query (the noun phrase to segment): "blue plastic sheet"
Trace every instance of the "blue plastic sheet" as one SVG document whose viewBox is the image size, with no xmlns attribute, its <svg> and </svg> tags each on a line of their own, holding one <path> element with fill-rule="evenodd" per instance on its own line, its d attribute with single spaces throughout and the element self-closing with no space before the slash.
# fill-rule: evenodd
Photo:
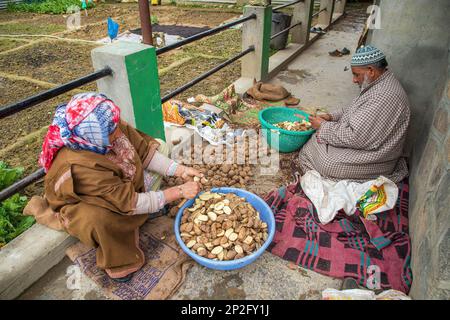
<svg viewBox="0 0 450 320">
<path fill-rule="evenodd" d="M 111 41 L 117 37 L 119 29 L 119 24 L 114 21 L 113 21 L 111 17 L 108 17 L 107 27 L 108 29 L 108 36 L 110 37 Z"/>
</svg>

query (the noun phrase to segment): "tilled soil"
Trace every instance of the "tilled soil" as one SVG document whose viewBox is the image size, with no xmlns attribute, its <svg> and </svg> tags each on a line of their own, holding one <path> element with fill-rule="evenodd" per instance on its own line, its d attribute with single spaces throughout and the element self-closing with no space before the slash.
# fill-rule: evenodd
<svg viewBox="0 0 450 320">
<path fill-rule="evenodd" d="M 210 28 L 202 27 L 196 27 L 176 25 L 166 25 L 154 24 L 152 27 L 152 32 L 162 32 L 169 35 L 177 35 L 186 38 L 208 30 L 210 30 Z M 141 28 L 137 28 L 139 29 L 130 30 L 132 33 L 140 35 L 142 34 Z"/>
<path fill-rule="evenodd" d="M 28 47 L 11 52 L 10 54 L 0 55 L 0 70 L 7 73 L 21 76 L 25 76 L 39 80 L 57 84 L 64 83 L 72 80 L 93 71 L 90 55 L 90 51 L 97 46 L 86 44 L 69 43 L 53 40 L 47 40 Z"/>
<path fill-rule="evenodd" d="M 161 96 L 163 96 L 189 81 L 197 77 L 208 70 L 223 62 L 222 60 L 209 59 L 203 58 L 195 58 L 195 64 L 189 63 L 185 64 L 166 74 L 160 78 L 161 88 L 160 86 Z M 199 94 L 204 94 L 208 96 L 220 93 L 226 86 L 239 78 L 240 74 L 240 62 L 236 62 L 231 65 L 223 69 L 174 98 L 185 100 L 189 97 Z"/>
<path fill-rule="evenodd" d="M 13 143 L 19 138 L 27 135 L 51 123 L 53 116 L 54 109 L 58 104 L 66 102 L 70 99 L 71 94 L 67 93 L 26 110 L 20 112 L 0 120 L 0 150 Z M 3 106 L 16 101 L 23 99 L 47 89 L 26 81 L 12 80 L 0 77 L 0 90 L 2 93 L 0 96 L 0 105 Z"/>
<path fill-rule="evenodd" d="M 176 49 L 157 56 L 158 66 L 159 71 L 160 71 L 165 68 L 176 62 L 189 57 L 191 56 L 182 49 Z"/>
<path fill-rule="evenodd" d="M 193 54 L 200 54 L 207 55 L 224 57 L 227 59 L 241 52 L 242 50 L 242 39 L 241 30 L 230 29 L 232 30 L 227 30 L 210 37 L 204 38 L 193 43 L 185 47 L 184 50 L 186 53 Z"/>
</svg>

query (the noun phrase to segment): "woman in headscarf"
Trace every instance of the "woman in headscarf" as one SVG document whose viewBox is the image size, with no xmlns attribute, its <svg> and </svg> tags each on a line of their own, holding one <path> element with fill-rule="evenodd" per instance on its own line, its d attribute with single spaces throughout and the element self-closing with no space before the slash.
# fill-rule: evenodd
<svg viewBox="0 0 450 320">
<path fill-rule="evenodd" d="M 43 148 L 39 161 L 47 173 L 45 180 L 45 197 L 50 207 L 65 230 L 85 244 L 96 248 L 97 267 L 105 270 L 110 277 L 119 281 L 128 281 L 132 274 L 144 265 L 144 255 L 139 246 L 139 227 L 144 224 L 148 217 L 148 213 L 157 212 L 163 208 L 165 204 L 182 198 L 191 199 L 200 191 L 200 185 L 193 181 L 158 192 L 162 176 L 177 176 L 187 180 L 192 176 L 202 176 L 197 170 L 180 165 L 167 157 L 167 148 L 161 140 L 158 141 L 136 130 L 120 119 L 120 109 L 104 95 L 95 93 L 82 93 L 74 96 L 67 105 L 59 106 L 43 143 Z"/>
</svg>

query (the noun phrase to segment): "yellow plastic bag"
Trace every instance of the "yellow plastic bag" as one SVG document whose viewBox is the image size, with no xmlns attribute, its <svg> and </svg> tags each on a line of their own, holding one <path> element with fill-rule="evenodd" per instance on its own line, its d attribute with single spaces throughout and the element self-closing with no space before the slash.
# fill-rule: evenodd
<svg viewBox="0 0 450 320">
<path fill-rule="evenodd" d="M 185 120 L 183 116 L 181 116 L 180 111 L 183 106 L 182 102 L 175 100 L 169 100 L 162 105 L 163 117 L 164 122 L 169 122 L 181 125 L 184 125 L 186 120 Z"/>
</svg>

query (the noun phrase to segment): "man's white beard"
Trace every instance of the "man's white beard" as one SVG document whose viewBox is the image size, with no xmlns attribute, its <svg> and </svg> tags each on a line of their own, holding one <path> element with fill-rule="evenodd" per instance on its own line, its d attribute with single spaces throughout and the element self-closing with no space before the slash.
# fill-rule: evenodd
<svg viewBox="0 0 450 320">
<path fill-rule="evenodd" d="M 369 86 L 372 82 L 368 77 L 367 74 L 364 74 L 364 79 L 361 85 L 360 86 L 360 90 L 361 92 Z"/>
</svg>

